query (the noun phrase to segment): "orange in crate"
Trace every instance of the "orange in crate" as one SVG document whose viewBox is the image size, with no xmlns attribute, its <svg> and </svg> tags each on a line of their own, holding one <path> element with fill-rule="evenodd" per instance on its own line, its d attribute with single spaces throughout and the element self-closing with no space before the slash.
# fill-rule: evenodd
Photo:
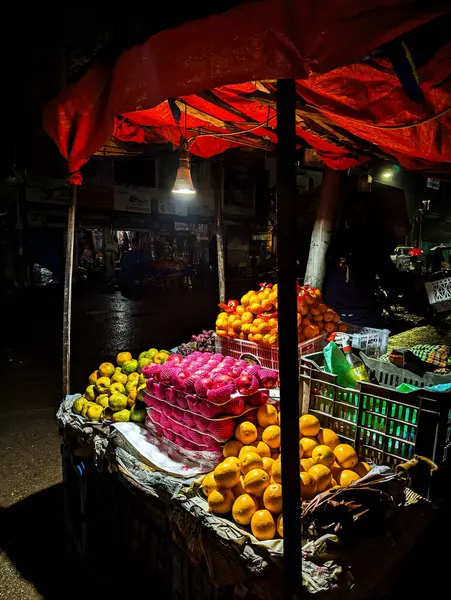
<svg viewBox="0 0 451 600">
<path fill-rule="evenodd" d="M 311 339 L 319 335 L 319 329 L 317 326 L 313 325 L 309 325 L 303 329 L 303 335 L 304 335 L 306 339 Z"/>
<path fill-rule="evenodd" d="M 323 320 L 326 322 L 332 322 L 335 314 L 333 310 L 331 309 L 327 309 L 323 316 Z"/>
</svg>

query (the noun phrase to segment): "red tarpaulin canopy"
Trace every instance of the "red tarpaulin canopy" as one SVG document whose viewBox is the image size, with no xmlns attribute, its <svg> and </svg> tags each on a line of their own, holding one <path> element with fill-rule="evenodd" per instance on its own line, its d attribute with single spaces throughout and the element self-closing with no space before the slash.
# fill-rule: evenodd
<svg viewBox="0 0 451 600">
<path fill-rule="evenodd" d="M 244 4 L 227 12 L 165 31 L 126 51 L 111 65 L 95 65 L 81 80 L 65 89 L 44 111 L 44 126 L 68 161 L 72 182 L 80 183 L 79 169 L 112 135 L 122 141 L 147 142 L 164 139 L 178 146 L 182 134 L 190 139 L 190 153 L 206 158 L 241 145 L 271 150 L 276 140 L 276 117 L 273 80 L 280 78 L 296 78 L 298 91 L 297 132 L 299 138 L 315 149 L 326 164 L 336 169 L 346 169 L 365 162 L 375 155 L 394 157 L 404 168 L 433 170 L 439 163 L 451 163 L 451 79 L 451 43 L 443 44 L 430 60 L 416 70 L 424 100 L 416 102 L 409 98 L 386 55 L 368 57 L 368 53 L 447 12 L 446 3 L 402 0 L 364 0 L 357 4 L 348 0 L 289 2 L 278 0 L 263 0 Z M 179 123 L 173 118 L 180 111 Z"/>
</svg>

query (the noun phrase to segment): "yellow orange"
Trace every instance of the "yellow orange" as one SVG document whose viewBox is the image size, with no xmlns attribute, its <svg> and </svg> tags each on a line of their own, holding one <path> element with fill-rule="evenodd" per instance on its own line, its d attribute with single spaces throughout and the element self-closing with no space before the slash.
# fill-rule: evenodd
<svg viewBox="0 0 451 600">
<path fill-rule="evenodd" d="M 232 456 L 234 457 L 238 457 L 241 449 L 243 447 L 242 443 L 236 440 L 230 440 L 224 445 L 223 450 L 223 454 L 224 458 L 227 458 Z"/>
<path fill-rule="evenodd" d="M 335 461 L 335 456 L 333 450 L 329 446 L 325 445 L 318 445 L 313 449 L 312 454 L 312 459 L 315 464 L 321 464 L 326 466 L 330 468 Z"/>
<path fill-rule="evenodd" d="M 241 476 L 239 481 L 232 489 L 233 494 L 236 498 L 241 495 L 245 494 L 244 483 L 244 478 L 245 477 Z"/>
<path fill-rule="evenodd" d="M 268 445 L 268 444 L 263 441 L 257 441 L 253 444 L 255 444 L 255 452 L 261 456 L 262 458 L 265 457 L 270 457 L 271 455 L 271 449 Z"/>
<path fill-rule="evenodd" d="M 303 450 L 303 457 L 307 458 L 311 458 L 314 448 L 318 446 L 318 444 L 315 438 L 311 437 L 302 437 L 300 441 L 300 445 L 302 446 Z"/>
<path fill-rule="evenodd" d="M 276 408 L 272 405 L 268 404 L 264 404 L 259 407 L 257 411 L 257 418 L 258 424 L 262 427 L 267 427 L 271 425 L 274 425 L 278 423 L 278 414 Z"/>
<path fill-rule="evenodd" d="M 246 475 L 250 470 L 255 469 L 263 469 L 263 462 L 261 456 L 255 452 L 247 452 L 243 457 L 241 464 L 241 469 L 243 474 Z"/>
<path fill-rule="evenodd" d="M 309 325 L 303 329 L 303 335 L 304 335 L 306 339 L 311 339 L 318 336 L 319 334 L 319 328 L 315 325 Z M 304 321 L 303 319 L 303 323 L 304 325 Z"/>
<path fill-rule="evenodd" d="M 214 470 L 214 476 L 217 486 L 223 488 L 231 488 L 235 486 L 239 481 L 240 477 L 240 469 L 236 463 L 232 461 L 225 461 L 216 466 Z"/>
<path fill-rule="evenodd" d="M 210 511 L 216 514 L 225 514 L 231 511 L 235 498 L 231 490 L 229 489 L 218 489 L 211 492 L 208 497 L 208 502 Z"/>
<path fill-rule="evenodd" d="M 205 476 L 202 481 L 202 490 L 207 498 L 212 491 L 217 489 L 217 485 L 214 476 L 213 472 L 211 472 L 206 475 Z"/>
<path fill-rule="evenodd" d="M 253 469 L 247 473 L 244 478 L 244 486 L 246 493 L 252 494 L 254 496 L 259 497 L 263 495 L 264 491 L 270 484 L 269 475 L 262 469 Z"/>
<path fill-rule="evenodd" d="M 327 322 L 332 322 L 333 318 L 335 314 L 333 310 L 329 308 L 329 309 L 326 310 L 324 314 L 324 321 Z"/>
<path fill-rule="evenodd" d="M 250 452 L 253 453 L 258 453 L 257 450 L 257 443 L 255 442 L 254 444 L 242 446 L 239 453 L 239 458 L 241 461 L 243 460 L 245 455 Z"/>
<path fill-rule="evenodd" d="M 340 441 L 338 436 L 333 430 L 326 428 L 322 428 L 317 435 L 317 438 L 320 445 L 324 445 L 329 446 L 333 451 L 337 445 L 339 445 Z"/>
<path fill-rule="evenodd" d="M 247 445 L 253 443 L 257 438 L 257 430 L 255 425 L 248 421 L 246 421 L 239 424 L 236 428 L 235 432 L 235 436 L 242 444 Z"/>
<path fill-rule="evenodd" d="M 224 459 L 223 463 L 232 463 L 236 464 L 239 469 L 241 468 L 241 461 L 238 457 L 232 456 L 227 457 L 229 458 Z"/>
<path fill-rule="evenodd" d="M 301 441 L 299 441 L 299 458 L 302 459 L 303 457 L 304 452 L 303 447 L 301 443 Z"/>
<path fill-rule="evenodd" d="M 339 483 L 342 486 L 347 486 L 354 481 L 360 479 L 360 476 L 354 471 L 346 469 L 345 469 L 341 472 L 340 476 Z"/>
<path fill-rule="evenodd" d="M 273 480 L 277 483 L 282 483 L 281 474 L 281 460 L 280 456 L 273 462 L 272 466 L 271 475 Z"/>
<path fill-rule="evenodd" d="M 331 472 L 329 468 L 321 464 L 317 464 L 310 468 L 308 472 L 316 481 L 318 493 L 322 492 L 328 489 L 332 486 L 332 476 Z"/>
<path fill-rule="evenodd" d="M 272 474 L 272 466 L 274 462 L 274 459 L 265 456 L 265 457 L 262 458 L 263 468 L 268 474 L 270 477 Z"/>
<path fill-rule="evenodd" d="M 283 514 L 280 514 L 277 519 L 276 524 L 276 528 L 279 535 L 283 538 Z"/>
<path fill-rule="evenodd" d="M 299 431 L 301 436 L 310 437 L 314 437 L 319 433 L 320 429 L 320 423 L 318 419 L 313 415 L 307 414 L 300 417 L 299 422 Z"/>
<path fill-rule="evenodd" d="M 232 516 L 236 523 L 243 525 L 249 525 L 254 514 L 258 510 L 258 505 L 254 498 L 248 494 L 245 493 L 236 498 L 233 504 L 232 509 Z"/>
<path fill-rule="evenodd" d="M 309 473 L 305 472 L 300 472 L 301 484 L 301 499 L 306 501 L 311 500 L 314 496 L 316 492 L 317 483 L 313 476 Z"/>
<path fill-rule="evenodd" d="M 132 356 L 130 352 L 121 352 L 117 355 L 116 360 L 117 364 L 121 367 L 126 362 L 132 360 Z M 100 365 L 99 369 L 102 373 L 102 369 L 105 363 L 102 363 L 102 365 Z"/>
<path fill-rule="evenodd" d="M 360 462 L 355 465 L 354 470 L 360 477 L 364 477 L 371 469 L 370 465 L 368 463 L 364 462 Z"/>
<path fill-rule="evenodd" d="M 265 490 L 263 494 L 263 501 L 264 507 L 268 510 L 273 513 L 278 514 L 282 512 L 282 486 L 277 483 L 271 483 Z"/>
<path fill-rule="evenodd" d="M 330 468 L 332 475 L 332 476 L 337 482 L 340 480 L 340 476 L 343 469 L 337 464 L 339 463 L 334 462 L 332 466 Z"/>
<path fill-rule="evenodd" d="M 269 447 L 274 449 L 280 447 L 280 427 L 277 425 L 269 425 L 264 431 L 262 435 L 262 441 L 266 443 Z"/>
<path fill-rule="evenodd" d="M 268 510 L 263 509 L 256 511 L 252 517 L 251 522 L 251 529 L 254 536 L 260 541 L 269 540 L 273 539 L 276 532 L 276 527 L 273 516 L 271 514 Z"/>
<path fill-rule="evenodd" d="M 301 470 L 308 472 L 309 469 L 313 466 L 314 466 L 314 463 L 312 458 L 303 458 L 300 460 L 300 464 L 302 468 Z"/>
<path fill-rule="evenodd" d="M 344 469 L 353 469 L 356 465 L 358 461 L 358 457 L 356 452 L 353 447 L 348 444 L 339 444 L 334 450 L 336 460 L 340 466 Z"/>
</svg>

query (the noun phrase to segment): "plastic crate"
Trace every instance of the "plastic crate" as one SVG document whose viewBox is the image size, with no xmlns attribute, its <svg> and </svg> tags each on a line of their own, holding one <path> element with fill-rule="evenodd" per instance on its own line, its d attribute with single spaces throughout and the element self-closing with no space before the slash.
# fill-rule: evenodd
<svg viewBox="0 0 451 600">
<path fill-rule="evenodd" d="M 371 373 L 380 385 L 391 388 L 396 388 L 403 383 L 406 383 L 421 388 L 443 384 L 451 383 L 451 375 L 440 375 L 433 373 L 426 373 L 421 376 L 406 369 L 402 369 L 391 363 L 378 360 L 367 356 L 361 351 L 360 356 Z"/>
<path fill-rule="evenodd" d="M 447 397 L 421 390 L 407 394 L 372 383 L 360 382 L 356 389 L 343 388 L 337 385 L 336 376 L 320 370 L 324 363 L 324 356 L 321 353 L 302 357 L 300 378 L 301 382 L 302 414 L 311 413 L 318 417 L 323 427 L 330 427 L 344 440 L 354 446 L 362 459 L 370 459 L 377 464 L 384 464 L 392 467 L 411 458 L 415 454 L 426 456 L 443 467 L 447 461 L 451 430 L 451 410 Z"/>
<path fill-rule="evenodd" d="M 386 329 L 381 329 L 362 327 L 356 325 L 348 324 L 349 330 L 350 343 L 353 348 L 363 350 L 368 354 L 376 357 L 386 353 L 388 346 L 388 342 L 390 331 Z"/>
<path fill-rule="evenodd" d="M 215 335 L 215 349 L 218 353 L 238 359 L 246 358 L 250 358 L 264 368 L 279 370 L 279 356 L 278 347 L 268 347 L 252 342 L 244 340 L 229 338 L 225 338 Z M 325 342 L 326 334 L 304 341 L 298 345 L 298 356 L 301 357 L 302 355 L 320 351 L 324 348 Z"/>
<path fill-rule="evenodd" d="M 425 283 L 425 285 L 429 303 L 437 312 L 442 312 L 451 310 L 451 277 L 448 277 Z"/>
</svg>

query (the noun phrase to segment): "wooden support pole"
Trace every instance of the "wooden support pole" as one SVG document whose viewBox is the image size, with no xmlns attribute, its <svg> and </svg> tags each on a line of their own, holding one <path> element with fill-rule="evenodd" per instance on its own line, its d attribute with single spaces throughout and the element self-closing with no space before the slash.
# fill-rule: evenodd
<svg viewBox="0 0 451 600">
<path fill-rule="evenodd" d="M 222 164 L 216 164 L 213 175 L 214 195 L 215 213 L 216 231 L 217 253 L 218 280 L 219 288 L 219 302 L 225 302 L 226 291 L 225 290 L 225 268 L 224 245 L 223 216 L 223 184 L 224 180 L 223 175 L 223 168 Z"/>
<path fill-rule="evenodd" d="M 321 289 L 325 275 L 326 265 L 326 256 L 333 234 L 340 203 L 342 187 L 347 175 L 347 171 L 337 171 L 325 166 L 324 171 L 319 203 L 312 235 L 309 254 L 305 276 L 304 283 Z"/>
<path fill-rule="evenodd" d="M 279 366 L 281 421 L 282 482 L 283 490 L 284 540 L 284 563 L 285 597 L 291 599 L 299 597 L 301 590 L 302 573 L 300 480 L 299 467 L 299 379 L 297 325 L 296 235 L 296 206 L 295 161 L 296 157 L 295 108 L 296 93 L 294 80 L 279 80 L 277 86 L 277 233 L 278 296 L 279 332 Z"/>
<path fill-rule="evenodd" d="M 70 393 L 70 369 L 71 347 L 71 320 L 73 267 L 74 257 L 75 222 L 77 199 L 77 186 L 72 184 L 72 192 L 68 215 L 67 237 L 65 270 L 64 291 L 63 324 L 63 398 Z"/>
</svg>

